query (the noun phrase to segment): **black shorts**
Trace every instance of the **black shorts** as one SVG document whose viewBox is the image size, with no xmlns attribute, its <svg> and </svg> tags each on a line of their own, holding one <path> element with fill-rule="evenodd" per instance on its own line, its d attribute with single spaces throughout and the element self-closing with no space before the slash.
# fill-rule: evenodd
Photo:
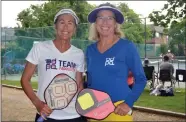
<svg viewBox="0 0 186 122">
<path fill-rule="evenodd" d="M 48 119 L 43 121 L 45 122 L 54 122 L 52 121 L 59 122 L 87 122 L 87 119 L 84 117 L 77 117 L 79 118 L 70 119 L 60 120 L 50 119 L 52 118 L 46 118 Z M 41 115 L 37 114 L 36 113 L 35 122 L 37 122 L 37 120 L 40 116 Z"/>
</svg>

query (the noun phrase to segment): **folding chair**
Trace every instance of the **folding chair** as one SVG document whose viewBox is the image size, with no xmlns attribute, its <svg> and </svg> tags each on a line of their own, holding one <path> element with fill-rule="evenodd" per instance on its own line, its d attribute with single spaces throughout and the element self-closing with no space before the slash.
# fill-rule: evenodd
<svg viewBox="0 0 186 122">
<path fill-rule="evenodd" d="M 175 88 L 175 83 L 174 83 L 172 78 L 171 71 L 169 70 L 160 70 L 160 73 L 159 80 L 162 81 L 164 87 L 164 83 L 167 82 L 171 82 L 171 87 L 174 85 Z"/>
<path fill-rule="evenodd" d="M 150 88 L 154 88 L 155 76 L 154 68 L 155 70 L 154 66 L 145 66 L 144 68 L 143 66 L 145 74 L 148 81 L 149 83 L 150 81 Z"/>
<path fill-rule="evenodd" d="M 186 82 L 186 70 L 182 69 L 176 69 L 176 80 L 178 83 L 178 88 L 179 86 L 179 82 Z"/>
</svg>

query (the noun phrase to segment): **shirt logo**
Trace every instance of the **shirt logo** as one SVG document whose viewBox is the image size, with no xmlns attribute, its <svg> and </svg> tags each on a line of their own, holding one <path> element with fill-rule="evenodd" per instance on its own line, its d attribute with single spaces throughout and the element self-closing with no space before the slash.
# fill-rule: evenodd
<svg viewBox="0 0 186 122">
<path fill-rule="evenodd" d="M 46 70 L 49 69 L 57 69 L 56 66 L 56 59 L 47 59 L 45 60 L 46 62 Z"/>
<path fill-rule="evenodd" d="M 75 71 L 77 66 L 76 63 L 69 61 L 62 60 L 52 59 L 47 59 L 45 60 L 46 64 L 46 71 L 50 69 L 61 70 Z"/>
<path fill-rule="evenodd" d="M 105 65 L 105 66 L 110 65 L 114 65 L 114 59 L 115 57 L 111 58 L 106 58 Z"/>
</svg>

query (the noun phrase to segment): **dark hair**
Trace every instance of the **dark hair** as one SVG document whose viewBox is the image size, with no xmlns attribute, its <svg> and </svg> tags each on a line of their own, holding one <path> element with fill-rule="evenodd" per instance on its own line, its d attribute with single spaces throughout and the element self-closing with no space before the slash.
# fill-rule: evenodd
<svg viewBox="0 0 186 122">
<path fill-rule="evenodd" d="M 58 16 L 54 23 L 55 24 L 57 24 L 58 18 Z"/>
<path fill-rule="evenodd" d="M 169 61 L 169 58 L 166 54 L 164 57 L 164 61 Z"/>
<path fill-rule="evenodd" d="M 145 60 L 144 63 L 145 64 L 149 64 L 149 60 Z"/>
</svg>

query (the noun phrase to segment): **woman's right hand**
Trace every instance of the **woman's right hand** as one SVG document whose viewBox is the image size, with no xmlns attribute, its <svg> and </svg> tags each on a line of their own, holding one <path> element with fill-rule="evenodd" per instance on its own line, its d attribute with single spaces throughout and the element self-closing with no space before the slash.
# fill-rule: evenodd
<svg viewBox="0 0 186 122">
<path fill-rule="evenodd" d="M 38 100 L 34 102 L 34 104 L 37 110 L 42 117 L 46 120 L 46 116 L 49 116 L 52 112 L 53 110 L 49 108 L 49 106 L 47 104 L 40 100 Z"/>
</svg>

